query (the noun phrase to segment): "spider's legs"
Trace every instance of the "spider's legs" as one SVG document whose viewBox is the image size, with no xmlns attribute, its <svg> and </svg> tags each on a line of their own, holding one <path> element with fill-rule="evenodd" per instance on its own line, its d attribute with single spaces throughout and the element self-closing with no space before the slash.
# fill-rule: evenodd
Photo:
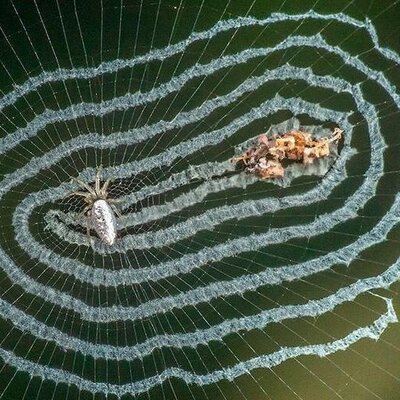
<svg viewBox="0 0 400 400">
<path fill-rule="evenodd" d="M 108 187 L 111 181 L 111 179 L 108 179 L 104 184 L 100 190 L 100 196 L 102 196 L 105 200 L 107 197 L 107 193 Z"/>
<path fill-rule="evenodd" d="M 120 203 L 124 200 L 117 198 L 107 198 L 107 202 L 111 204 L 116 203 Z"/>
<path fill-rule="evenodd" d="M 76 195 L 77 196 L 81 196 L 86 198 L 90 196 L 91 195 L 87 192 L 71 192 L 73 193 L 69 193 L 64 196 L 64 198 Z"/>
<path fill-rule="evenodd" d="M 89 225 L 87 225 L 87 238 L 89 246 L 91 246 L 91 242 L 90 229 Z"/>
<path fill-rule="evenodd" d="M 83 210 L 80 215 L 83 216 L 90 210 L 92 206 L 90 204 L 86 206 L 85 207 Z"/>
<path fill-rule="evenodd" d="M 91 228 L 90 223 L 91 219 L 90 218 L 90 210 L 88 213 L 88 217 L 89 217 L 86 223 L 87 235 L 88 243 L 90 247 L 92 243 L 91 244 L 90 230 L 90 226 Z M 86 206 L 85 208 L 87 208 Z"/>
<path fill-rule="evenodd" d="M 111 207 L 115 213 L 120 219 L 121 217 L 122 216 L 120 211 L 114 204 L 110 204 Z M 109 201 L 108 199 L 107 201 Z"/>
<path fill-rule="evenodd" d="M 100 194 L 100 180 L 102 172 L 102 166 L 101 164 L 98 168 L 96 175 L 95 184 L 95 190 L 96 194 Z"/>
<path fill-rule="evenodd" d="M 71 177 L 72 180 L 76 182 L 82 187 L 83 187 L 94 197 L 96 197 L 96 194 L 92 187 L 91 187 L 86 183 L 82 181 L 77 178 L 73 177 Z"/>
</svg>

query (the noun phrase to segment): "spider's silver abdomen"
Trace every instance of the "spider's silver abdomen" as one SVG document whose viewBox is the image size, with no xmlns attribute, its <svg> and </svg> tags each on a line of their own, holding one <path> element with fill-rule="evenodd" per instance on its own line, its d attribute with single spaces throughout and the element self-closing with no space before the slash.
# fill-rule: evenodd
<svg viewBox="0 0 400 400">
<path fill-rule="evenodd" d="M 115 216 L 113 211 L 111 207 L 106 200 L 100 199 L 94 202 L 91 211 L 91 219 L 92 225 L 98 235 L 103 242 L 109 245 L 114 244 L 116 238 L 117 230 L 117 225 Z"/>
</svg>

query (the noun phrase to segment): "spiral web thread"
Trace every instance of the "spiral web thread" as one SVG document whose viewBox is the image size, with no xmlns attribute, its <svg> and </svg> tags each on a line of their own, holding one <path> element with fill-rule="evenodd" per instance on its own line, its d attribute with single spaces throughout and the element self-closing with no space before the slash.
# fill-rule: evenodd
<svg viewBox="0 0 400 400">
<path fill-rule="evenodd" d="M 241 398 L 330 399 L 371 398 L 386 399 L 399 384 L 399 368 L 387 360 L 399 352 L 396 298 L 400 269 L 397 226 L 400 209 L 397 186 L 398 164 L 399 54 L 380 39 L 376 25 L 399 14 L 399 2 L 370 2 L 368 6 L 352 1 L 338 7 L 320 0 L 296 10 L 289 0 L 274 8 L 256 0 L 245 7 L 230 0 L 217 7 L 211 2 L 126 2 L 55 2 L 45 8 L 36 0 L 29 6 L 19 1 L 6 2 L 0 26 L 2 35 L 0 119 L 1 212 L 0 397 L 28 399 L 93 398 L 216 399 Z M 345 132 L 344 145 L 335 163 L 324 176 L 303 176 L 278 187 L 236 170 L 229 160 L 240 148 L 270 127 L 293 123 L 295 117 L 305 126 L 325 129 L 339 125 Z M 98 166 L 102 166 L 102 182 L 110 178 L 109 197 L 120 199 L 119 233 L 115 247 L 100 243 L 93 230 L 89 246 L 82 198 L 67 195 L 79 189 L 72 176 L 92 185 Z M 384 37 L 390 43 L 396 29 Z"/>
</svg>

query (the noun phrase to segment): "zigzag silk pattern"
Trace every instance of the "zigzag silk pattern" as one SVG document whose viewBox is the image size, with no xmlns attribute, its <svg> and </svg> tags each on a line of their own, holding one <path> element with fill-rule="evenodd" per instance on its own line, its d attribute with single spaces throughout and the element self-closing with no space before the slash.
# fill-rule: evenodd
<svg viewBox="0 0 400 400">
<path fill-rule="evenodd" d="M 1 24 L 2 41 L 0 103 L 0 398 L 11 399 L 282 399 L 385 399 L 400 388 L 400 366 L 389 364 L 388 355 L 399 357 L 397 284 L 400 278 L 399 221 L 400 216 L 399 163 L 400 54 L 380 37 L 379 18 L 399 11 L 398 2 L 382 3 L 381 12 L 362 18 L 344 5 L 327 12 L 313 6 L 300 12 L 290 9 L 290 0 L 275 9 L 258 0 L 244 7 L 231 2 L 218 6 L 211 2 L 94 2 L 65 4 L 56 0 L 46 9 L 35 1 L 24 10 L 18 1 L 7 2 Z M 307 174 L 274 182 L 263 181 L 240 170 L 229 160 L 268 129 L 295 127 L 307 130 L 342 128 L 345 134 L 338 156 L 323 174 Z M 114 246 L 102 243 L 92 228 L 88 238 L 83 199 L 70 194 L 82 190 L 72 176 L 93 186 L 100 165 L 102 183 L 110 178 L 109 197 L 119 200 L 118 237 Z"/>
</svg>

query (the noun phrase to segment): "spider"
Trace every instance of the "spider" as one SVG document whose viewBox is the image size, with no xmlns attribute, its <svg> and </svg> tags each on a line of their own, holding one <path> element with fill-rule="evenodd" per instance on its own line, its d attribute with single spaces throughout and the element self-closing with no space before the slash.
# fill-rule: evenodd
<svg viewBox="0 0 400 400">
<path fill-rule="evenodd" d="M 114 199 L 108 198 L 108 194 L 107 190 L 111 181 L 109 178 L 101 187 L 100 182 L 102 168 L 101 166 L 97 169 L 94 187 L 76 178 L 72 177 L 72 180 L 88 191 L 79 191 L 70 193 L 66 196 L 82 196 L 87 204 L 82 213 L 82 215 L 87 215 L 88 221 L 86 225 L 88 238 L 90 244 L 90 228 L 93 227 L 102 242 L 110 246 L 114 244 L 117 236 L 117 223 L 115 213 L 119 218 L 121 215 L 114 203 L 119 202 L 119 199 Z"/>
</svg>

